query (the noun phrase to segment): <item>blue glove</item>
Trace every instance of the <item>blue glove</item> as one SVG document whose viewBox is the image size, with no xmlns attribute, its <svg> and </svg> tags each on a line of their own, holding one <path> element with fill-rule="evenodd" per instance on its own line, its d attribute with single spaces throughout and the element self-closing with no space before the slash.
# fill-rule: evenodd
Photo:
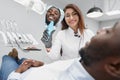
<svg viewBox="0 0 120 80">
<path fill-rule="evenodd" d="M 47 32 L 50 37 L 51 33 L 54 29 L 54 22 L 52 20 L 49 25 L 47 27 Z"/>
<path fill-rule="evenodd" d="M 47 28 L 43 33 L 43 35 L 41 39 L 41 40 L 44 44 L 46 48 L 51 48 L 52 44 L 52 36 L 55 30 L 54 28 L 54 24 L 53 26 L 54 22 L 52 21 L 51 21 Z"/>
</svg>

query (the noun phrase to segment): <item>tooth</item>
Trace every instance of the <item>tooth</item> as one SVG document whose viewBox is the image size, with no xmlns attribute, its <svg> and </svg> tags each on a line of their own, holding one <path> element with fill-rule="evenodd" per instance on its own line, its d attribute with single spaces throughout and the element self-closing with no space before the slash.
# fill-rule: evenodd
<svg viewBox="0 0 120 80">
<path fill-rule="evenodd" d="M 53 17 L 51 16 L 48 17 L 51 19 L 53 19 Z"/>
</svg>

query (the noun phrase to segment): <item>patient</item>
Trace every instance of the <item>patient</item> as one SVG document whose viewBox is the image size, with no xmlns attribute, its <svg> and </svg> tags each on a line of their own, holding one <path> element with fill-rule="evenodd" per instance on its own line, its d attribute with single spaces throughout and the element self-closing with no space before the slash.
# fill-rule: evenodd
<svg viewBox="0 0 120 80">
<path fill-rule="evenodd" d="M 71 61 L 68 60 L 69 63 L 66 65 L 62 65 L 66 61 L 61 61 L 62 64 L 58 65 L 59 63 L 59 61 L 55 63 L 57 63 L 58 71 L 57 71 L 56 67 L 53 67 L 54 65 L 54 63 L 53 63 L 39 67 L 31 68 L 32 63 L 28 61 L 25 61 L 28 63 L 24 63 L 24 62 L 13 70 L 16 70 L 8 74 L 9 75 L 7 79 L 7 76 L 3 76 L 5 75 L 5 70 L 7 73 L 7 70 L 11 69 L 11 65 L 12 67 L 15 63 L 17 65 L 16 61 L 10 60 L 9 61 L 9 63 L 5 63 L 8 61 L 8 59 L 4 57 L 8 57 L 12 59 L 16 59 L 15 58 L 11 56 L 7 56 L 7 55 L 3 57 L 3 61 L 1 70 L 2 72 L 1 78 L 0 80 L 35 80 L 73 80 L 120 80 L 120 22 L 117 22 L 112 28 L 108 28 L 103 30 L 100 32 L 99 32 L 93 37 L 89 43 L 86 43 L 86 46 L 79 51 L 80 55 L 81 55 L 81 59 L 76 59 Z M 52 67 L 51 67 L 50 68 L 51 64 L 53 64 Z M 3 65 L 5 66 L 4 68 L 3 70 Z M 65 67 L 65 69 L 62 68 Z M 33 71 L 37 70 L 36 71 L 36 72 Z M 50 74 L 50 78 L 49 76 Z M 62 70 L 59 70 L 60 69 Z"/>
</svg>

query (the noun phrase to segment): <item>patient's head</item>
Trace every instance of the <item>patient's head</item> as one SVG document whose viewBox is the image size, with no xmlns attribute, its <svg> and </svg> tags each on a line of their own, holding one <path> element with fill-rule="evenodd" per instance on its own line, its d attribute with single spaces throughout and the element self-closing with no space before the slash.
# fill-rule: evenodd
<svg viewBox="0 0 120 80">
<path fill-rule="evenodd" d="M 81 62 L 86 66 L 86 70 L 87 68 L 90 72 L 91 73 L 92 71 L 93 78 L 94 76 L 96 80 L 120 80 L 120 22 L 118 22 L 111 28 L 109 28 L 102 30 L 95 35 L 91 40 L 90 42 L 86 44 L 86 46 L 82 49 L 80 51 L 81 58 Z M 104 74 L 107 77 L 103 77 Z M 92 68 L 93 70 L 89 69 Z"/>
</svg>

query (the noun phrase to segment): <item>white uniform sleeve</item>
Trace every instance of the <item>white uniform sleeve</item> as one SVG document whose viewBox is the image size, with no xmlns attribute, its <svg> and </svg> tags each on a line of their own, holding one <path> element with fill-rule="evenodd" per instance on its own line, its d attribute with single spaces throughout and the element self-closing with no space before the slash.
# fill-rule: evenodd
<svg viewBox="0 0 120 80">
<path fill-rule="evenodd" d="M 56 60 L 60 58 L 61 57 L 60 53 L 61 47 L 61 41 L 62 37 L 61 34 L 62 36 L 61 32 L 62 31 L 58 32 L 56 36 L 51 49 L 49 53 L 47 53 L 50 58 L 54 60 Z"/>
<path fill-rule="evenodd" d="M 21 74 L 14 71 L 9 74 L 11 75 L 9 75 L 7 80 L 20 80 L 20 78 Z"/>
</svg>

